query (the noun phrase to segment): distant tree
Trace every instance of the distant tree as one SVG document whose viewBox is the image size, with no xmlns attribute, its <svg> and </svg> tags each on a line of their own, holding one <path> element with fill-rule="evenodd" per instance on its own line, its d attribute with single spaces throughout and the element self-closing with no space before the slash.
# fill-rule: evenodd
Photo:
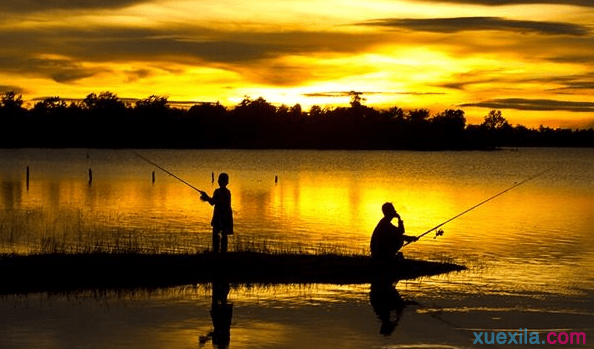
<svg viewBox="0 0 594 349">
<path fill-rule="evenodd" d="M 98 95 L 94 93 L 89 94 L 80 104 L 81 111 L 85 120 L 81 124 L 87 131 L 89 135 L 89 142 L 94 146 L 104 146 L 108 144 L 112 146 L 121 146 L 129 142 L 133 142 L 132 131 L 132 124 L 126 119 L 127 111 L 127 106 L 117 95 L 106 90 Z"/>
<path fill-rule="evenodd" d="M 69 115 L 66 102 L 59 97 L 49 97 L 35 103 L 32 112 L 33 117 L 38 121 L 44 123 L 51 128 L 60 128 L 66 126 Z M 56 130 L 52 131 L 56 133 Z"/>
<path fill-rule="evenodd" d="M 202 103 L 194 105 L 188 110 L 189 114 L 193 117 L 206 117 L 222 119 L 227 111 L 225 107 L 218 102 L 214 103 Z"/>
<path fill-rule="evenodd" d="M 448 109 L 434 116 L 431 120 L 431 134 L 434 142 L 439 143 L 434 146 L 436 147 L 457 148 L 461 147 L 464 140 L 466 123 L 466 119 L 464 115 L 464 111 L 460 110 Z"/>
<path fill-rule="evenodd" d="M 513 140 L 515 146 L 532 145 L 538 145 L 539 141 L 537 131 L 534 129 L 529 129 L 522 125 L 517 125 L 512 128 L 511 137 Z"/>
<path fill-rule="evenodd" d="M 491 110 L 488 114 L 484 119 L 483 123 L 480 125 L 485 128 L 491 130 L 499 130 L 510 126 L 507 120 L 502 116 L 502 112 L 499 110 Z"/>
<path fill-rule="evenodd" d="M 125 110 L 126 106 L 124 102 L 119 99 L 117 95 L 109 91 L 105 91 L 97 95 L 94 93 L 89 94 L 82 102 L 82 108 L 90 111 L 101 112 L 121 112 Z"/>
<path fill-rule="evenodd" d="M 406 114 L 405 119 L 411 123 L 416 124 L 423 123 L 427 122 L 430 116 L 430 111 L 427 109 L 413 109 L 415 110 L 411 110 Z"/>
<path fill-rule="evenodd" d="M 190 128 L 198 142 L 203 142 L 212 146 L 221 147 L 227 146 L 230 136 L 226 131 L 228 124 L 228 112 L 226 108 L 218 102 L 214 103 L 201 103 L 193 105 L 185 114 L 190 121 Z"/>
<path fill-rule="evenodd" d="M 0 98 L 0 108 L 4 109 L 6 111 L 14 111 L 21 110 L 24 102 L 23 103 L 22 95 L 17 96 L 15 92 L 13 91 L 9 91 L 5 93 L 5 95 Z"/>
<path fill-rule="evenodd" d="M 98 103 L 98 98 L 97 94 L 93 93 L 89 93 L 81 103 L 80 105 L 83 109 L 87 110 L 91 110 L 95 109 L 99 102 Z"/>
<path fill-rule="evenodd" d="M 296 104 L 290 108 L 290 115 L 295 118 L 299 118 L 301 117 L 303 113 L 302 108 L 300 104 Z"/>
<path fill-rule="evenodd" d="M 82 134 L 88 134 L 80 132 L 80 126 L 77 122 L 77 118 L 81 114 L 68 107 L 66 101 L 57 96 L 53 97 L 48 97 L 36 102 L 31 110 L 28 122 L 31 137 L 40 142 L 55 146 L 76 146 L 71 143 L 73 139 Z"/>
<path fill-rule="evenodd" d="M 52 114 L 58 114 L 63 113 L 67 107 L 66 101 L 62 100 L 61 98 L 56 96 L 57 97 L 49 97 L 42 100 L 38 102 L 34 105 L 33 110 L 34 114 L 38 116 L 46 116 Z"/>
<path fill-rule="evenodd" d="M 505 144 L 509 142 L 513 131 L 511 126 L 503 116 L 500 110 L 491 110 L 485 117 L 483 123 L 479 126 L 481 137 L 483 137 L 483 141 L 488 148 L 494 148 Z"/>
<path fill-rule="evenodd" d="M 311 117 L 318 118 L 322 116 L 324 114 L 324 110 L 318 105 L 313 105 L 310 109 L 309 114 Z"/>
<path fill-rule="evenodd" d="M 73 101 L 68 105 L 67 109 L 70 114 L 78 115 L 82 113 L 82 107 L 80 102 Z"/>
<path fill-rule="evenodd" d="M 165 111 L 169 108 L 168 105 L 168 98 L 163 96 L 152 95 L 144 99 L 140 100 L 135 103 L 135 108 L 139 110 L 152 110 Z"/>
<path fill-rule="evenodd" d="M 361 97 L 363 93 L 362 92 L 350 91 L 349 94 L 350 98 L 351 98 L 350 102 L 351 108 L 356 109 L 361 107 L 362 106 L 362 102 L 366 101 L 366 99 L 362 97 Z"/>
<path fill-rule="evenodd" d="M 170 128 L 172 123 L 167 97 L 152 95 L 146 98 L 136 101 L 133 111 L 133 123 L 135 123 L 135 129 L 139 132 L 130 133 L 130 136 L 135 136 L 139 142 L 147 142 L 147 140 L 156 139 L 173 138 L 173 132 Z M 110 95 L 109 99 L 114 99 Z"/>
<path fill-rule="evenodd" d="M 227 111 L 225 107 L 218 102 L 214 103 L 202 103 L 194 105 L 188 110 L 188 114 L 193 118 L 205 118 L 210 119 L 213 121 L 222 121 Z"/>
<path fill-rule="evenodd" d="M 230 146 L 237 147 L 255 147 L 257 148 L 266 146 L 266 141 L 278 135 L 276 131 L 278 127 L 277 108 L 268 102 L 262 96 L 256 99 L 252 99 L 246 96 L 236 107 L 229 112 L 230 119 L 227 125 L 227 133 L 233 144 Z"/>
<path fill-rule="evenodd" d="M 144 99 L 138 100 L 135 104 L 134 111 L 136 115 L 136 118 L 151 123 L 160 122 L 164 122 L 169 116 L 169 108 L 168 101 L 167 97 L 154 95 L 152 95 Z"/>
<path fill-rule="evenodd" d="M 520 125 L 512 127 L 499 110 L 491 110 L 480 124 L 467 125 L 464 111 L 450 108 L 431 117 L 428 109 L 414 109 L 406 112 L 396 106 L 386 110 L 379 110 L 363 105 L 362 92 L 350 91 L 350 106 L 324 108 L 314 104 L 307 113 L 300 105 L 276 107 L 261 97 L 254 99 L 246 97 L 234 108 L 228 109 L 218 103 L 198 103 L 187 110 L 170 106 L 166 97 L 154 95 L 137 101 L 133 108 L 109 91 L 89 94 L 81 101 L 68 103 L 58 97 L 49 97 L 37 102 L 27 110 L 22 97 L 13 91 L 0 95 L 0 146 L 119 147 L 172 147 L 261 148 L 374 149 L 454 149 L 471 148 L 478 149 L 493 148 L 504 145 L 519 146 L 594 146 L 594 130 L 554 129 L 544 126 L 533 130 Z"/>
<path fill-rule="evenodd" d="M 278 117 L 285 118 L 290 114 L 290 110 L 289 107 L 284 104 L 283 104 L 277 108 L 276 113 Z"/>
<path fill-rule="evenodd" d="M 23 117 L 26 111 L 23 107 L 23 102 L 22 95 L 18 95 L 13 91 L 8 91 L 0 99 L 0 143 L 8 144 L 20 138 L 18 133 L 19 125 L 22 125 L 23 121 L 22 115 Z"/>
<path fill-rule="evenodd" d="M 276 107 L 268 102 L 262 97 L 253 100 L 246 96 L 233 110 L 233 114 L 239 117 L 252 119 L 256 120 L 269 119 L 273 118 L 276 112 Z"/>
<path fill-rule="evenodd" d="M 462 133 L 466 125 L 466 120 L 464 111 L 459 109 L 456 110 L 448 109 L 443 112 L 435 115 L 431 121 L 433 125 L 435 125 L 439 128 L 446 130 L 448 132 L 453 132 Z"/>
<path fill-rule="evenodd" d="M 6 127 L 10 127 L 14 125 L 21 117 L 25 113 L 25 109 L 22 107 L 24 102 L 23 103 L 22 95 L 18 95 L 13 91 L 9 91 L 4 94 L 0 99 L 0 120 Z"/>
<path fill-rule="evenodd" d="M 385 114 L 389 117 L 388 118 L 396 121 L 400 121 L 404 120 L 404 110 L 401 108 L 395 106 L 387 110 L 387 112 Z"/>
</svg>

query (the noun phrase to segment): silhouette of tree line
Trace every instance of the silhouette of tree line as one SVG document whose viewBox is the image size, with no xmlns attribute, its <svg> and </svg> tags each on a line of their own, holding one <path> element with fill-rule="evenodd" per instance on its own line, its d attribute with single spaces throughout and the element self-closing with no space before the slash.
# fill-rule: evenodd
<svg viewBox="0 0 594 349">
<path fill-rule="evenodd" d="M 246 98 L 233 108 L 227 108 L 218 103 L 197 103 L 188 109 L 172 107 L 166 97 L 154 95 L 134 102 L 125 102 L 112 92 L 91 93 L 82 100 L 68 102 L 58 97 L 47 98 L 35 103 L 31 109 L 24 108 L 22 96 L 8 91 L 0 100 L 0 147 L 96 147 L 119 148 L 131 147 L 178 148 L 290 148 L 313 149 L 486 149 L 507 146 L 594 146 L 594 130 L 554 129 L 542 126 L 537 129 L 510 125 L 499 110 L 491 110 L 480 125 L 467 124 L 464 111 L 459 109 L 449 109 L 433 115 L 426 109 L 404 110 L 398 107 L 378 110 L 364 105 L 361 93 L 351 92 L 350 107 L 325 108 L 315 105 L 306 113 L 299 104 L 292 106 L 274 106 L 261 97 L 256 99 Z"/>
</svg>

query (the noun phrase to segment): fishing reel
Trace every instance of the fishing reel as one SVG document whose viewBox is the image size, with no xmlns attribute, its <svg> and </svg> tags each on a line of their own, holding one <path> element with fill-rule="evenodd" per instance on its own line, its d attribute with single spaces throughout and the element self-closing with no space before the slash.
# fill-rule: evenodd
<svg viewBox="0 0 594 349">
<path fill-rule="evenodd" d="M 444 233 L 443 229 L 440 229 L 436 231 L 435 234 L 434 239 L 435 239 L 439 236 L 443 236 L 444 234 Z"/>
<path fill-rule="evenodd" d="M 443 229 L 435 230 L 437 229 L 432 229 L 416 237 L 416 240 L 407 242 L 403 245 L 405 246 L 415 241 L 417 241 L 422 237 L 428 234 L 433 231 L 435 231 L 435 234 L 434 239 L 435 239 L 439 236 L 443 236 L 444 234 L 444 233 Z"/>
</svg>

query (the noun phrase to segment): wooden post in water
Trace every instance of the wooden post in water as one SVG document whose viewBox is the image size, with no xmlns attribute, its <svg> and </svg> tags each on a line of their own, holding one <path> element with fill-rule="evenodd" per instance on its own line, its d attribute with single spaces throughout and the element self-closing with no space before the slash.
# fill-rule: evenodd
<svg viewBox="0 0 594 349">
<path fill-rule="evenodd" d="M 93 178 L 92 175 L 92 171 L 90 167 L 88 170 L 89 182 L 89 186 L 91 186 Z"/>
<path fill-rule="evenodd" d="M 278 182 L 278 175 L 276 175 L 275 178 L 275 184 L 279 183 Z"/>
<path fill-rule="evenodd" d="M 215 175 L 213 171 L 211 174 L 211 180 L 213 184 L 215 181 Z"/>
<path fill-rule="evenodd" d="M 28 192 L 29 188 L 29 183 L 30 173 L 30 169 L 28 165 L 26 168 L 26 189 Z"/>
<path fill-rule="evenodd" d="M 154 185 L 156 179 L 155 172 L 154 170 L 152 173 L 152 184 Z"/>
</svg>

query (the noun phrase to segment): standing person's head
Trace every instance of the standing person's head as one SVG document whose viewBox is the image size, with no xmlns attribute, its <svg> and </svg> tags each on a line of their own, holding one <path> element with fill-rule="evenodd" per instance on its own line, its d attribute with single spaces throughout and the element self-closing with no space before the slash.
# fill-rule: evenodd
<svg viewBox="0 0 594 349">
<path fill-rule="evenodd" d="M 229 181 L 229 175 L 226 173 L 220 173 L 218 179 L 218 183 L 220 186 L 221 187 L 225 187 L 228 185 Z"/>
<path fill-rule="evenodd" d="M 382 205 L 382 211 L 385 217 L 392 218 L 393 218 L 397 216 L 397 213 L 392 203 L 388 202 L 387 202 Z"/>
</svg>

